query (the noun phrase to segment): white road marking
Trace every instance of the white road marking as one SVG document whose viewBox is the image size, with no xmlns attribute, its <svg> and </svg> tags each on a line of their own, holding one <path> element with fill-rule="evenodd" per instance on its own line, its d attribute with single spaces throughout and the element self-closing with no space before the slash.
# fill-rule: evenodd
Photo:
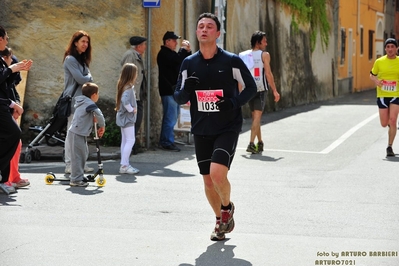
<svg viewBox="0 0 399 266">
<path fill-rule="evenodd" d="M 375 114 L 364 120 L 355 126 L 353 127 L 345 133 L 339 138 L 335 141 L 329 146 L 325 149 L 320 152 L 322 154 L 327 154 L 329 153 L 341 144 L 353 134 L 358 130 L 364 126 L 372 120 L 376 118 L 379 114 L 380 113 L 375 113 Z"/>
<path fill-rule="evenodd" d="M 358 130 L 374 119 L 380 114 L 377 113 L 369 117 L 350 129 L 346 132 L 340 137 L 326 148 L 323 150 L 319 152 L 311 151 L 289 150 L 273 149 L 264 149 L 264 151 L 282 152 L 295 153 L 317 154 L 328 154 L 340 145 Z M 239 150 L 246 150 L 246 148 L 236 148 Z"/>
</svg>

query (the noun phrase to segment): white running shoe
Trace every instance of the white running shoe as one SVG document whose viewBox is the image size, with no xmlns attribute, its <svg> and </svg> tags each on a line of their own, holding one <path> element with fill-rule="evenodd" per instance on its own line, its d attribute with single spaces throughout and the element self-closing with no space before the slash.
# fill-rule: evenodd
<svg viewBox="0 0 399 266">
<path fill-rule="evenodd" d="M 124 174 L 136 174 L 140 172 L 140 170 L 135 168 L 130 165 L 128 166 L 121 166 L 119 170 L 119 173 Z"/>
<path fill-rule="evenodd" d="M 71 166 L 69 165 L 67 166 L 66 166 L 65 170 L 65 174 L 71 174 Z"/>
<path fill-rule="evenodd" d="M 85 187 L 89 185 L 87 182 L 81 181 L 70 181 L 70 186 L 77 187 Z"/>
</svg>

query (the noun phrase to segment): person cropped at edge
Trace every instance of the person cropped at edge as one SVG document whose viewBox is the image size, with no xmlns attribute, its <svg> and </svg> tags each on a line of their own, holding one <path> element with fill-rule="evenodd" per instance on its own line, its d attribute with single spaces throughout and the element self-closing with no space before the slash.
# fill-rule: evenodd
<svg viewBox="0 0 399 266">
<path fill-rule="evenodd" d="M 19 171 L 19 163 L 22 145 L 22 141 L 20 140 L 16 151 L 15 152 L 13 157 L 10 162 L 10 168 L 9 179 L 6 185 L 15 187 L 16 188 L 27 187 L 30 183 L 28 179 L 21 178 L 21 175 Z M 14 80 L 10 80 L 9 87 L 11 90 L 11 100 L 15 101 L 16 103 L 20 104 L 20 96 L 15 86 L 18 85 L 22 79 L 20 73 L 21 72 L 16 72 L 15 74 Z M 18 63 L 18 59 L 14 56 L 11 47 L 5 47 L 7 48 L 0 52 L 0 56 L 2 56 L 4 60 L 9 66 L 13 64 Z M 10 110 L 16 122 L 18 119 L 19 115 L 11 109 Z"/>
<path fill-rule="evenodd" d="M 123 66 L 127 63 L 132 63 L 137 66 L 138 69 L 136 81 L 134 85 L 134 89 L 136 94 L 137 108 L 137 117 L 135 125 L 135 133 L 136 139 L 135 144 L 133 147 L 133 154 L 136 154 L 141 151 L 137 136 L 140 129 L 143 118 L 144 112 L 144 103 L 147 99 L 147 85 L 145 73 L 145 69 L 144 62 L 142 57 L 146 50 L 147 44 L 147 40 L 145 37 L 137 36 L 132 36 L 129 41 L 131 45 L 131 48 L 125 52 L 122 58 L 121 62 L 121 66 Z"/>
<path fill-rule="evenodd" d="M 64 72 L 64 88 L 63 95 L 72 95 L 75 88 L 77 87 L 75 94 L 74 94 L 71 106 L 71 114 L 68 118 L 68 123 L 67 128 L 69 129 L 72 121 L 75 109 L 74 110 L 75 97 L 81 95 L 82 95 L 82 85 L 87 82 L 92 82 L 93 80 L 89 67 L 91 60 L 91 54 L 92 50 L 90 37 L 88 33 L 80 29 L 79 31 L 75 32 L 71 38 L 64 54 L 63 64 Z M 65 139 L 65 165 L 66 163 L 65 173 L 70 175 L 71 171 L 70 160 L 71 162 L 71 152 L 69 149 L 68 138 Z M 88 167 L 86 164 L 85 168 L 85 172 L 90 172 L 94 171 L 94 168 Z"/>
<path fill-rule="evenodd" d="M 265 106 L 266 94 L 269 87 L 272 89 L 275 102 L 280 101 L 280 96 L 277 91 L 270 65 L 270 54 L 266 51 L 267 41 L 265 32 L 257 31 L 251 36 L 251 47 L 252 49 L 241 52 L 239 55 L 247 66 L 255 80 L 257 87 L 257 94 L 248 102 L 252 116 L 252 121 L 250 138 L 250 142 L 246 151 L 254 154 L 263 152 L 264 145 L 261 132 L 260 123 L 263 112 Z M 258 140 L 257 146 L 254 144 L 255 140 L 256 136 Z"/>
<path fill-rule="evenodd" d="M 220 22 L 215 14 L 203 13 L 198 17 L 196 33 L 200 50 L 183 60 L 174 96 L 179 105 L 190 101 L 191 131 L 194 135 L 196 157 L 200 173 L 203 177 L 205 193 L 208 201 L 216 217 L 216 224 L 211 236 L 211 240 L 216 241 L 225 239 L 225 234 L 231 232 L 234 228 L 234 221 L 233 216 L 235 207 L 230 199 L 231 187 L 227 174 L 233 160 L 238 139 L 242 126 L 243 121 L 241 107 L 249 101 L 256 93 L 256 85 L 254 79 L 243 61 L 236 55 L 219 48 L 216 44 L 216 40 L 220 35 Z M 238 86 L 239 82 L 245 89 L 240 93 Z"/>
<path fill-rule="evenodd" d="M 161 97 L 163 109 L 163 115 L 159 146 L 163 149 L 173 151 L 181 151 L 174 143 L 174 127 L 177 121 L 180 107 L 173 98 L 174 90 L 176 85 L 180 67 L 183 60 L 185 58 L 191 54 L 190 43 L 186 40 L 182 40 L 182 47 L 176 53 L 177 41 L 181 37 L 176 35 L 173 31 L 167 31 L 163 37 L 163 44 L 157 56 L 157 61 L 159 72 L 158 81 L 159 93 Z"/>
<path fill-rule="evenodd" d="M 10 162 L 17 149 L 21 136 L 21 130 L 15 121 L 14 117 L 21 116 L 24 110 L 21 105 L 12 100 L 11 99 L 11 90 L 8 84 L 15 80 L 15 76 L 14 78 L 15 73 L 25 70 L 29 70 L 33 64 L 32 60 L 23 60 L 18 63 L 8 66 L 2 57 L 0 57 L 0 137 L 0 191 L 8 194 L 16 192 L 14 187 L 5 185 L 4 183 L 8 182 L 10 170 Z M 5 29 L 0 25 L 0 50 L 4 50 L 8 43 L 9 38 Z M 9 108 L 13 109 L 13 113 L 12 115 Z"/>
<path fill-rule="evenodd" d="M 98 125 L 97 133 L 100 138 L 102 137 L 105 131 L 105 120 L 101 111 L 95 103 L 99 100 L 99 88 L 95 83 L 87 82 L 82 87 L 82 95 L 76 96 L 75 103 L 75 112 L 67 136 L 69 149 L 73 155 L 71 158 L 71 165 L 70 186 L 76 186 L 83 187 L 89 184 L 85 182 L 84 169 L 89 153 L 87 143 L 87 138 L 92 132 L 95 121 Z"/>
<path fill-rule="evenodd" d="M 385 50 L 386 54 L 376 60 L 370 73 L 370 79 L 376 84 L 377 100 L 379 111 L 380 122 L 382 127 L 388 127 L 388 146 L 386 149 L 386 156 L 395 156 L 392 146 L 397 132 L 397 120 L 399 109 L 399 90 L 398 86 L 399 80 L 399 57 L 397 57 L 396 53 L 398 45 L 395 39 L 389 37 L 385 42 Z"/>
</svg>

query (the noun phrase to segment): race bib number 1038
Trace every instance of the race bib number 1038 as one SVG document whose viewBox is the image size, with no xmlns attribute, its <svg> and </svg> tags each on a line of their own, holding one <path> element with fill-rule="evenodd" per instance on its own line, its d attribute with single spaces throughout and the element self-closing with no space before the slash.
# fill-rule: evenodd
<svg viewBox="0 0 399 266">
<path fill-rule="evenodd" d="M 219 112 L 219 110 L 215 103 L 219 100 L 216 96 L 218 95 L 223 97 L 223 90 L 221 89 L 216 89 L 212 90 L 197 90 L 195 91 L 197 98 L 198 107 L 198 111 L 203 112 Z"/>
</svg>

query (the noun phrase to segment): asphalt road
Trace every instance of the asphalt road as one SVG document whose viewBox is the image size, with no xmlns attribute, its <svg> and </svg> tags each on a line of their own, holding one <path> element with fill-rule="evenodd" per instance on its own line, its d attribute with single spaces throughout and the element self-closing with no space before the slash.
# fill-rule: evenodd
<svg viewBox="0 0 399 266">
<path fill-rule="evenodd" d="M 387 131 L 380 126 L 374 91 L 349 95 L 321 103 L 291 108 L 263 116 L 262 132 L 265 143 L 264 154 L 250 155 L 245 150 L 249 140 L 249 120 L 244 126 L 229 177 L 232 187 L 232 200 L 236 207 L 235 217 L 236 227 L 224 242 L 211 242 L 209 237 L 214 225 L 214 218 L 203 191 L 202 179 L 198 172 L 193 147 L 180 145 L 182 152 L 151 150 L 131 157 L 132 165 L 140 169 L 140 174 L 133 176 L 118 174 L 119 159 L 103 159 L 106 185 L 98 188 L 93 182 L 89 188 L 71 188 L 66 182 L 56 182 L 47 186 L 44 181 L 47 172 L 52 171 L 56 176 L 63 177 L 64 164 L 58 160 L 42 160 L 20 165 L 22 174 L 31 181 L 31 186 L 9 196 L 0 193 L 0 266 L 41 265 L 69 265 L 222 266 L 281 266 L 340 265 L 399 266 L 399 180 L 398 169 L 399 156 L 386 159 Z M 399 150 L 399 139 L 394 145 L 394 151 Z M 96 160 L 91 160 L 88 165 L 96 167 Z"/>
</svg>

